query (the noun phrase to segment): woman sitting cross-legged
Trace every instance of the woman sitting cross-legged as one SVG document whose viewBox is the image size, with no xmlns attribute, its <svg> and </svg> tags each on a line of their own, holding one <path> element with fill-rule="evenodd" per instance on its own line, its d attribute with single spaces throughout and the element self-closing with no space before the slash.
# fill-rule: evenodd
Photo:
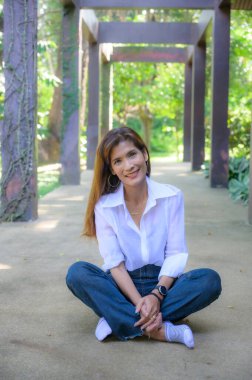
<svg viewBox="0 0 252 380">
<path fill-rule="evenodd" d="M 156 340 L 182 343 L 190 348 L 194 348 L 194 339 L 191 329 L 186 324 L 174 324 L 191 314 L 204 308 L 218 298 L 221 292 L 221 283 L 219 275 L 212 269 L 197 269 L 184 273 L 188 255 L 184 233 L 184 206 L 182 192 L 174 186 L 161 184 L 150 179 L 151 168 L 148 150 L 141 137 L 128 127 L 122 127 L 108 132 L 99 145 L 97 150 L 93 181 L 86 212 L 84 230 L 84 235 L 97 238 L 101 255 L 104 261 L 103 270 L 88 262 L 77 262 L 69 268 L 66 281 L 71 292 L 100 317 L 95 333 L 97 339 L 101 341 L 111 334 L 124 341 L 143 335 Z"/>
</svg>

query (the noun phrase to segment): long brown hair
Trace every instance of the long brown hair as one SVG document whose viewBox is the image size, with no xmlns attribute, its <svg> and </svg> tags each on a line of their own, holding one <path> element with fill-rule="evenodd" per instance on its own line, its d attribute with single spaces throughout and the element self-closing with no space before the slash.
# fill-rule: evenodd
<svg viewBox="0 0 252 380">
<path fill-rule="evenodd" d="M 93 179 L 88 201 L 85 217 L 83 235 L 90 237 L 96 237 L 94 209 L 96 204 L 102 195 L 103 195 L 115 192 L 118 188 L 120 184 L 119 178 L 111 173 L 111 152 L 115 146 L 124 141 L 130 141 L 142 152 L 146 151 L 148 155 L 147 166 L 147 176 L 150 175 L 151 168 L 148 149 L 140 136 L 133 130 L 127 127 L 121 127 L 116 129 L 111 130 L 104 136 L 97 149 L 95 162 Z"/>
</svg>

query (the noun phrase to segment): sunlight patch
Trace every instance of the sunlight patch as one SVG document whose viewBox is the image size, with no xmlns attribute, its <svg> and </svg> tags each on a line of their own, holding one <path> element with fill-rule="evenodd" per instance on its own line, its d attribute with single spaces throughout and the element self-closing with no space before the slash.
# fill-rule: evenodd
<svg viewBox="0 0 252 380">
<path fill-rule="evenodd" d="M 0 270 L 6 270 L 11 269 L 11 266 L 10 266 L 6 264 L 0 263 Z"/>
</svg>

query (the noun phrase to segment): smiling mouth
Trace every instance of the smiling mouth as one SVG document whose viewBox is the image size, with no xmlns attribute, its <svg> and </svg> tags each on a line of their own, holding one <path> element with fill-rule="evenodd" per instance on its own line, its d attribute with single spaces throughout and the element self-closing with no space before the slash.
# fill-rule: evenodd
<svg viewBox="0 0 252 380">
<path fill-rule="evenodd" d="M 135 171 L 126 175 L 126 177 L 130 177 L 128 178 L 134 177 L 138 174 L 139 170 L 138 170 L 136 171 Z"/>
</svg>

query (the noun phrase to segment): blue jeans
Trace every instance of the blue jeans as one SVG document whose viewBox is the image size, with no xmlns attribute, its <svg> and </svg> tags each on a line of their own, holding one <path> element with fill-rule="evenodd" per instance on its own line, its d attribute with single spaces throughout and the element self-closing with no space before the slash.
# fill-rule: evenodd
<svg viewBox="0 0 252 380">
<path fill-rule="evenodd" d="M 135 313 L 135 307 L 122 293 L 119 289 L 110 272 L 105 272 L 96 266 L 86 262 L 77 262 L 70 267 L 67 274 L 66 281 L 68 287 L 76 297 L 89 307 L 100 317 L 104 317 L 108 323 L 112 330 L 113 334 L 121 340 L 126 340 L 143 335 L 143 331 L 138 327 L 133 327 L 140 317 L 139 313 Z M 164 321 L 169 321 L 174 322 L 180 320 L 193 313 L 207 306 L 219 297 L 221 290 L 221 281 L 219 275 L 213 270 L 204 268 L 193 270 L 183 274 L 175 280 L 172 286 L 169 290 L 161 305 L 161 311 Z M 158 277 L 160 270 L 159 266 L 151 265 L 147 265 L 139 269 L 128 272 L 141 296 L 145 296 L 151 292 L 158 282 Z"/>
</svg>

